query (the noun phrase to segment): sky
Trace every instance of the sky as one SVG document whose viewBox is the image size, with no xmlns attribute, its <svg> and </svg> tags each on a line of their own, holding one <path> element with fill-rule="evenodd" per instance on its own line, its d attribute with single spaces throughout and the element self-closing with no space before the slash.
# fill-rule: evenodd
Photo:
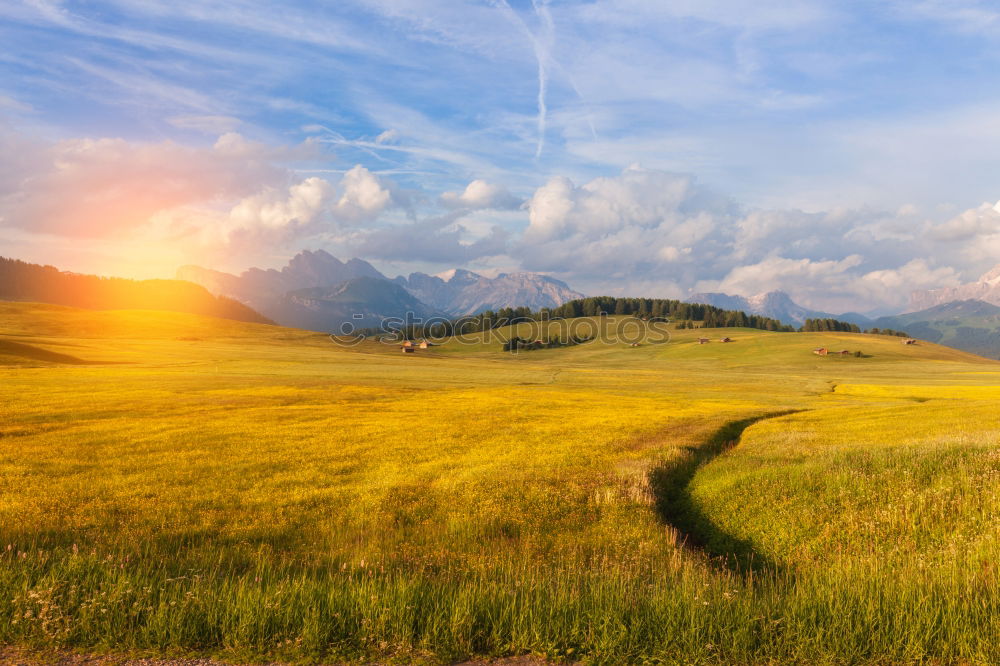
<svg viewBox="0 0 1000 666">
<path fill-rule="evenodd" d="M 710 290 L 747 295 L 780 288 L 805 305 L 830 311 L 891 312 L 905 308 L 910 291 L 972 282 L 1000 259 L 1000 5 L 987 0 L 590 0 L 341 0 L 330 2 L 223 0 L 3 0 L 0 17 L 0 254 L 80 272 L 141 278 L 170 276 L 184 263 L 237 272 L 252 266 L 279 267 L 301 249 L 325 249 L 339 258 L 363 257 L 388 275 L 463 267 L 482 273 L 533 271 L 551 275 L 588 294 L 677 297 Z"/>
</svg>

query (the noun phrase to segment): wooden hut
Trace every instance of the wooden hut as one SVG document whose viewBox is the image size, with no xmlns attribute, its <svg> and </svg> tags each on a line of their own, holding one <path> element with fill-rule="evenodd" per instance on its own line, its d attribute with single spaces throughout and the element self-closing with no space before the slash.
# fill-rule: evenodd
<svg viewBox="0 0 1000 666">
<path fill-rule="evenodd" d="M 721 339 L 720 342 L 727 343 L 734 341 L 732 339 L 728 337 L 725 337 Z"/>
<path fill-rule="evenodd" d="M 819 348 L 817 348 L 813 350 L 814 354 L 822 356 L 826 356 L 828 353 L 828 349 L 823 347 Z"/>
<path fill-rule="evenodd" d="M 711 341 L 707 338 L 699 338 L 698 343 L 704 345 L 702 344 L 707 344 Z"/>
</svg>

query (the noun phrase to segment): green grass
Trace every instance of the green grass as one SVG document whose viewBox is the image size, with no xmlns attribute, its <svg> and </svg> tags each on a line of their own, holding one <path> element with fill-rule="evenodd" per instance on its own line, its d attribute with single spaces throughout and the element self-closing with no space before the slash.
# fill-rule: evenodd
<svg viewBox="0 0 1000 666">
<path fill-rule="evenodd" d="M 26 304 L 0 304 L 0 643 L 37 648 L 165 654 L 211 654 L 233 659 L 446 661 L 475 656 L 527 654 L 598 663 L 996 663 L 1000 597 L 996 577 L 1000 419 L 993 408 L 1000 393 L 1000 364 L 929 343 L 905 348 L 894 338 L 835 333 L 780 334 L 738 329 L 708 331 L 711 345 L 696 343 L 706 331 L 673 331 L 669 344 L 592 343 L 560 349 L 503 354 L 499 342 L 454 343 L 411 354 L 371 341 L 344 349 L 320 334 L 167 313 L 93 312 Z M 863 350 L 867 357 L 823 358 L 810 354 L 815 346 Z"/>
</svg>

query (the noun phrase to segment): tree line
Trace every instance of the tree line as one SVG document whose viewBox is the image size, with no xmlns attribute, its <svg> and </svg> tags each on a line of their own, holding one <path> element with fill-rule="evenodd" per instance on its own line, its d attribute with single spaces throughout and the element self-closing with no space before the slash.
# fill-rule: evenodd
<svg viewBox="0 0 1000 666">
<path fill-rule="evenodd" d="M 425 323 L 411 323 L 401 322 L 397 325 L 389 324 L 390 329 L 408 340 L 427 338 L 442 338 L 475 333 L 519 323 L 611 315 L 632 316 L 648 321 L 701 321 L 703 327 L 721 328 L 728 327 L 739 327 L 781 332 L 792 332 L 797 329 L 772 318 L 733 310 L 727 310 L 706 304 L 688 303 L 672 299 L 658 299 L 603 297 L 590 297 L 571 301 L 554 308 L 544 308 L 534 311 L 527 307 L 503 308 L 448 320 L 442 319 Z M 386 333 L 385 329 L 369 329 L 358 330 L 359 335 L 374 336 Z"/>
<path fill-rule="evenodd" d="M 427 338 L 438 339 L 459 335 L 471 334 L 520 323 L 610 315 L 633 316 L 646 321 L 674 322 L 677 329 L 695 329 L 699 321 L 702 328 L 749 328 L 779 332 L 846 332 L 909 337 L 905 332 L 884 328 L 874 328 L 863 331 L 858 325 L 830 318 L 809 318 L 799 329 L 772 318 L 736 310 L 727 310 L 710 305 L 684 302 L 672 299 L 625 298 L 604 296 L 576 299 L 554 308 L 544 308 L 534 311 L 527 307 L 503 308 L 448 320 L 442 319 L 426 323 L 404 324 L 390 328 L 404 339 L 413 340 Z M 363 329 L 356 333 L 366 336 L 376 336 L 388 332 L 383 329 Z"/>
<path fill-rule="evenodd" d="M 846 332 L 861 333 L 860 327 L 854 324 L 837 320 L 830 318 L 822 318 L 820 319 L 806 319 L 800 330 L 804 332 Z"/>
<path fill-rule="evenodd" d="M 901 337 L 910 337 L 907 332 L 886 328 L 873 328 L 865 331 L 866 334 L 883 335 Z"/>
</svg>

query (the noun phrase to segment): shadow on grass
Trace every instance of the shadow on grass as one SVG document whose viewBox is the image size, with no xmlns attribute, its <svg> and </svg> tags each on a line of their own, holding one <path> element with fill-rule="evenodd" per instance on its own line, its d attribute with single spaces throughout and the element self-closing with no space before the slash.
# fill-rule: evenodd
<svg viewBox="0 0 1000 666">
<path fill-rule="evenodd" d="M 711 560 L 740 575 L 749 578 L 787 573 L 784 567 L 756 550 L 751 542 L 724 531 L 704 512 L 692 498 L 690 485 L 697 471 L 712 460 L 737 445 L 743 432 L 752 425 L 762 420 L 788 415 L 802 410 L 787 410 L 729 422 L 717 430 L 699 446 L 683 447 L 680 457 L 655 468 L 649 473 L 649 481 L 654 495 L 656 510 L 663 521 L 677 530 L 678 541 L 683 547 L 706 554 Z"/>
<path fill-rule="evenodd" d="M 97 365 L 98 363 L 84 360 L 76 357 L 47 350 L 31 345 L 5 340 L 0 340 L 0 354 L 3 354 L 30 360 L 73 365 Z"/>
</svg>

